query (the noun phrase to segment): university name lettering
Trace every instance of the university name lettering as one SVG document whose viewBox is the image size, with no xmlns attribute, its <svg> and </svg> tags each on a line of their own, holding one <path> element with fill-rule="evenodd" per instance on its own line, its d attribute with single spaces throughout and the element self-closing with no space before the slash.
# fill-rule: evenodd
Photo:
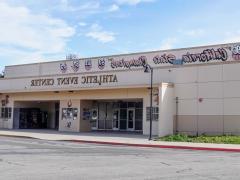
<svg viewBox="0 0 240 180">
<path fill-rule="evenodd" d="M 191 53 L 187 52 L 186 54 L 182 55 L 182 58 L 178 59 L 177 60 L 176 56 L 170 53 L 168 54 L 165 53 L 161 55 L 158 55 L 154 56 L 152 60 L 153 60 L 154 64 L 176 64 L 176 61 L 180 61 L 183 63 L 187 63 L 204 62 L 215 61 L 213 60 L 226 61 L 228 58 L 228 54 L 226 49 L 224 48 L 220 48 L 216 49 L 212 48 L 213 49 L 204 49 L 202 52 L 198 53 Z M 111 57 L 109 60 L 113 69 L 118 68 L 126 68 L 130 69 L 132 67 L 139 67 L 143 66 L 147 64 L 147 57 L 145 56 L 140 56 L 139 58 L 130 60 L 121 59 L 119 60 L 115 60 Z"/>
<path fill-rule="evenodd" d="M 183 63 L 187 63 L 202 62 L 207 62 L 215 60 L 226 61 L 228 58 L 228 54 L 225 48 L 219 48 L 216 50 L 212 49 L 206 49 L 204 50 L 200 53 L 191 53 L 187 52 L 186 54 L 182 55 L 182 59 L 180 59 Z M 156 64 L 174 64 L 174 60 L 175 62 L 177 60 L 175 55 L 171 54 L 165 54 L 161 55 L 157 55 L 154 57 L 153 58 L 153 62 Z"/>
<path fill-rule="evenodd" d="M 184 63 L 201 62 L 207 62 L 213 60 L 217 60 L 226 61 L 228 57 L 227 52 L 224 48 L 218 48 L 217 50 L 211 49 L 206 49 L 202 51 L 204 52 L 193 54 L 188 53 L 184 55 L 183 56 L 182 58 Z"/>
<path fill-rule="evenodd" d="M 99 85 L 107 83 L 114 83 L 118 82 L 117 76 L 112 74 L 108 75 L 104 75 L 86 76 L 82 76 L 80 81 L 79 77 L 67 77 L 59 78 L 53 79 L 55 78 L 41 79 L 35 79 L 31 80 L 31 87 L 49 86 L 53 86 L 55 85 L 60 86 L 65 85 L 69 85 L 88 84 L 99 84 Z"/>
</svg>

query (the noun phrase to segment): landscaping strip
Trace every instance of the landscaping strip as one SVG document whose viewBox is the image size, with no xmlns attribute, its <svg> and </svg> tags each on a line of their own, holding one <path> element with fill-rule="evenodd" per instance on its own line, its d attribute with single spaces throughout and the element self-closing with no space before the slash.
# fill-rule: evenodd
<svg viewBox="0 0 240 180">
<path fill-rule="evenodd" d="M 201 143 L 207 143 L 224 144 L 240 144 L 240 136 L 229 135 L 215 136 L 199 135 L 201 136 L 191 136 L 184 134 L 178 134 L 174 135 L 171 135 L 155 139 L 158 141 L 158 140 L 161 141 L 178 142 L 184 142 Z"/>
</svg>

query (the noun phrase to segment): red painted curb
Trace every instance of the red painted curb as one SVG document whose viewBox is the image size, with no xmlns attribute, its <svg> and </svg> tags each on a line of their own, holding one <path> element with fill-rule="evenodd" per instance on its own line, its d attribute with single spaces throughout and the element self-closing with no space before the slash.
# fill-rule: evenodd
<svg viewBox="0 0 240 180">
<path fill-rule="evenodd" d="M 96 144 L 113 145 L 129 146 L 136 147 L 143 147 L 160 148 L 177 149 L 194 150 L 199 150 L 212 151 L 216 151 L 233 152 L 240 152 L 240 149 L 221 148 L 217 148 L 199 147 L 185 146 L 167 145 L 161 145 L 143 144 L 135 144 L 127 143 L 109 142 L 96 141 L 78 140 L 67 140 L 65 141 L 80 143 L 92 143 Z"/>
<path fill-rule="evenodd" d="M 123 143 L 113 142 L 97 141 L 79 140 L 60 140 L 63 141 L 69 142 L 84 143 L 98 144 L 109 145 L 127 146 L 136 147 L 143 147 L 158 148 L 173 149 L 177 149 L 194 150 L 198 150 L 211 151 L 215 151 L 232 152 L 240 152 L 240 149 L 221 148 L 217 148 L 199 147 L 185 146 L 167 145 L 162 145 L 144 144 L 139 144 Z M 1 136 L 11 137 L 22 138 L 28 138 L 37 139 L 39 138 L 29 137 L 31 136 L 26 136 L 8 135 L 0 135 Z"/>
</svg>

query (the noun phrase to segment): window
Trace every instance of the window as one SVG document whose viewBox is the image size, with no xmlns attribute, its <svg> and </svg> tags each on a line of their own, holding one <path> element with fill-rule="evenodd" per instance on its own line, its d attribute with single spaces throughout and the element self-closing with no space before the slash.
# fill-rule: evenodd
<svg viewBox="0 0 240 180">
<path fill-rule="evenodd" d="M 152 120 L 154 121 L 158 121 L 159 115 L 159 108 L 157 107 L 152 107 Z M 150 107 L 147 107 L 147 121 L 151 120 L 150 119 Z"/>
<path fill-rule="evenodd" d="M 10 119 L 12 115 L 12 108 L 7 107 L 3 107 L 2 109 L 1 107 L 1 118 L 8 119 Z"/>
</svg>

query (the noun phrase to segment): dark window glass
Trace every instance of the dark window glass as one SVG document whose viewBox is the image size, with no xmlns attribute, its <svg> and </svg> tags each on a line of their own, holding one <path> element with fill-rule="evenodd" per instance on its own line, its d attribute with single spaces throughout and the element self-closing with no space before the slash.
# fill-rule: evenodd
<svg viewBox="0 0 240 180">
<path fill-rule="evenodd" d="M 121 109 L 120 112 L 120 119 L 127 119 L 127 109 Z"/>
<path fill-rule="evenodd" d="M 136 120 L 135 123 L 135 130 L 142 130 L 142 121 L 140 121 Z"/>
<path fill-rule="evenodd" d="M 1 108 L 1 118 L 4 118 L 5 108 Z"/>
<path fill-rule="evenodd" d="M 105 121 L 106 125 L 105 129 L 112 129 L 113 128 L 112 125 L 112 120 L 107 120 Z"/>
<path fill-rule="evenodd" d="M 98 128 L 101 129 L 105 129 L 105 120 L 100 120 L 99 118 L 98 123 Z"/>
<path fill-rule="evenodd" d="M 133 121 L 128 121 L 128 128 L 132 129 L 133 127 Z"/>
<path fill-rule="evenodd" d="M 113 103 L 113 108 L 119 108 L 120 107 L 120 103 L 116 102 Z"/>
<path fill-rule="evenodd" d="M 135 105 L 136 108 L 143 108 L 143 102 L 136 102 Z"/>
<path fill-rule="evenodd" d="M 159 108 L 157 107 L 152 107 L 152 120 L 157 121 L 158 121 L 159 113 Z M 146 109 L 147 117 L 147 121 L 151 120 L 150 119 L 150 107 L 147 107 Z"/>
<path fill-rule="evenodd" d="M 8 118 L 11 118 L 12 114 L 12 108 L 9 108 L 8 113 Z"/>
<path fill-rule="evenodd" d="M 127 120 L 126 119 L 124 120 L 120 120 L 120 129 L 122 130 L 126 130 L 127 128 Z"/>
<path fill-rule="evenodd" d="M 135 112 L 135 116 L 136 120 L 142 120 L 143 118 L 143 109 L 136 109 Z"/>
<path fill-rule="evenodd" d="M 1 108 L 1 118 L 3 118 L 10 119 L 12 115 L 12 108 L 4 107 L 5 108 Z"/>
<path fill-rule="evenodd" d="M 120 108 L 127 108 L 127 102 L 120 102 Z"/>
<path fill-rule="evenodd" d="M 8 108 L 5 108 L 4 117 L 4 118 L 8 118 Z"/>
<path fill-rule="evenodd" d="M 128 108 L 135 107 L 135 102 L 128 102 Z"/>
</svg>

